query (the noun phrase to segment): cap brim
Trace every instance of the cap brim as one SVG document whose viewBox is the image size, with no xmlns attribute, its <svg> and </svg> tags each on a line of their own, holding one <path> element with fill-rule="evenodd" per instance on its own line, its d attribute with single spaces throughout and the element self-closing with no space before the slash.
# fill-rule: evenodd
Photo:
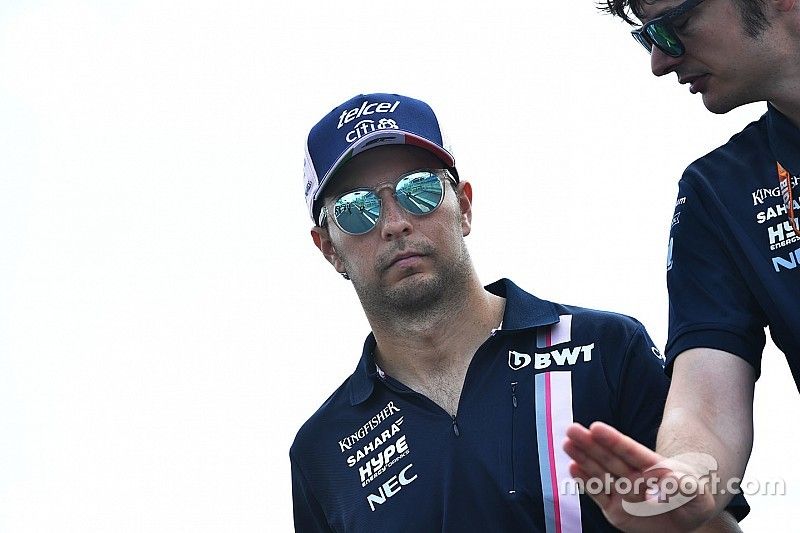
<svg viewBox="0 0 800 533">
<path fill-rule="evenodd" d="M 389 145 L 410 145 L 422 148 L 436 156 L 448 167 L 455 167 L 455 160 L 451 153 L 444 149 L 436 143 L 418 135 L 406 131 L 394 130 L 381 130 L 369 133 L 352 143 L 345 152 L 340 155 L 322 179 L 313 200 L 316 203 L 330 179 L 344 164 L 357 155 L 372 148 Z"/>
</svg>

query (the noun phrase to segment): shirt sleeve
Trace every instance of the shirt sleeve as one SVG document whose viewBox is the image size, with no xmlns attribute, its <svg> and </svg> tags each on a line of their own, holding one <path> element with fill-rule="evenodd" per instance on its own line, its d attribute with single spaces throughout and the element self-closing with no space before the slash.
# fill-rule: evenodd
<svg viewBox="0 0 800 533">
<path fill-rule="evenodd" d="M 684 178 L 679 185 L 679 192 L 669 238 L 667 269 L 667 282 L 669 294 L 669 330 L 666 351 L 666 368 L 669 375 L 676 357 L 687 349 L 704 347 L 726 351 L 744 359 L 760 374 L 760 361 L 765 342 L 764 329 L 766 322 L 754 297 L 736 265 L 733 248 L 725 245 L 733 241 L 733 232 L 720 230 L 722 217 L 726 216 L 708 199 L 705 204 L 692 186 Z M 728 225 L 737 222 L 725 220 Z"/>
<path fill-rule="evenodd" d="M 293 457 L 290 456 L 291 462 L 292 487 L 293 509 L 295 531 L 298 533 L 331 533 L 334 531 L 328 524 L 321 506 L 312 491 L 308 481 Z"/>
<path fill-rule="evenodd" d="M 620 375 L 616 407 L 618 428 L 633 439 L 655 450 L 657 436 L 669 387 L 669 381 L 663 370 L 664 358 L 641 324 L 633 335 L 628 345 Z M 750 511 L 750 507 L 743 495 L 739 493 L 734 496 L 726 509 L 737 521 L 741 521 Z"/>
<path fill-rule="evenodd" d="M 663 370 L 663 357 L 643 327 L 639 324 L 627 345 L 619 377 L 615 407 L 617 426 L 621 431 L 642 444 L 654 449 L 669 386 L 669 381 Z"/>
</svg>

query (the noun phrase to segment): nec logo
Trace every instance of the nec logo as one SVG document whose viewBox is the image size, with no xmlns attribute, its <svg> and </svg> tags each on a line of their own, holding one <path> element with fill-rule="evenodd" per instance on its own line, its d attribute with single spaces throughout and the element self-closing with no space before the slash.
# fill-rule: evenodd
<svg viewBox="0 0 800 533">
<path fill-rule="evenodd" d="M 587 362 L 591 361 L 592 351 L 594 347 L 594 342 L 593 344 L 575 347 L 569 347 L 559 350 L 555 350 L 545 353 L 536 353 L 531 355 L 510 350 L 508 363 L 510 368 L 515 371 L 525 367 L 534 362 L 534 369 L 545 369 L 554 363 L 557 365 L 575 365 L 582 353 L 582 361 Z"/>
<path fill-rule="evenodd" d="M 375 512 L 375 505 L 381 505 L 401 490 L 405 486 L 417 479 L 418 475 L 415 474 L 409 478 L 406 474 L 414 464 L 409 464 L 398 474 L 388 479 L 379 489 L 378 494 L 370 494 L 366 497 L 372 511 Z"/>
</svg>

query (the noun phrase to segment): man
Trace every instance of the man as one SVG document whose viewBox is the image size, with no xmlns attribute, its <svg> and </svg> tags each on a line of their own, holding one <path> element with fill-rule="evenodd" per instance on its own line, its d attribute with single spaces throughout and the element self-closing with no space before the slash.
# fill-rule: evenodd
<svg viewBox="0 0 800 533">
<path fill-rule="evenodd" d="M 800 3 L 796 0 L 607 0 L 606 9 L 631 23 L 635 17 L 644 25 L 632 33 L 651 54 L 651 68 L 656 77 L 674 72 L 693 94 L 700 93 L 707 109 L 721 114 L 749 102 L 767 101 L 767 113 L 719 148 L 690 165 L 681 179 L 669 243 L 668 278 L 670 317 L 666 367 L 672 382 L 655 453 L 606 425 L 571 428 L 565 448 L 575 461 L 570 470 L 579 478 L 608 474 L 632 478 L 670 457 L 681 456 L 680 464 L 659 472 L 662 480 L 684 476 L 703 481 L 707 468 L 698 462 L 712 458 L 722 482 L 741 480 L 751 450 L 753 437 L 753 393 L 765 340 L 764 327 L 768 325 L 773 341 L 786 355 L 796 383 L 800 386 L 800 319 L 796 313 L 800 292 L 800 231 L 796 217 L 800 214 L 797 185 L 800 161 Z M 652 530 L 656 527 L 693 528 L 725 507 L 730 491 L 697 490 L 695 499 L 671 512 L 640 520 L 626 513 L 619 493 L 595 499 L 615 524 L 629 530 Z"/>
<path fill-rule="evenodd" d="M 536 298 L 504 278 L 483 288 L 463 241 L 471 230 L 472 186 L 459 178 L 452 154 L 444 147 L 438 121 L 432 109 L 422 101 L 394 94 L 358 95 L 329 112 L 309 133 L 305 164 L 305 196 L 314 225 L 312 240 L 335 270 L 351 281 L 371 327 L 356 370 L 301 428 L 290 450 L 296 530 L 303 532 L 406 531 L 611 531 L 598 506 L 577 493 L 566 470 L 568 459 L 560 448 L 566 428 L 573 420 L 586 424 L 598 419 L 618 426 L 644 442 L 653 443 L 667 388 L 660 356 L 641 324 L 625 316 L 557 304 Z M 718 531 L 737 531 L 738 526 L 718 521 Z M 733 511 L 740 517 L 748 511 L 741 503 Z"/>
</svg>

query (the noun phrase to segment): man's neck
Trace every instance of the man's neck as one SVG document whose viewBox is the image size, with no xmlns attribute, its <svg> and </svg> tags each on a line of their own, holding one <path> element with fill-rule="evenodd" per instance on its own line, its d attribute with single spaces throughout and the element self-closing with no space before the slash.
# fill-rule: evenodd
<svg viewBox="0 0 800 533">
<path fill-rule="evenodd" d="M 790 120 L 796 127 L 800 128 L 800 46 L 795 46 L 777 59 L 774 68 L 774 78 L 767 84 L 768 98 L 771 104 Z M 793 36 L 792 41 L 797 38 Z"/>
<path fill-rule="evenodd" d="M 800 98 L 796 98 L 794 99 L 788 99 L 780 101 L 769 101 L 772 105 L 792 122 L 796 128 L 800 128 Z"/>
<path fill-rule="evenodd" d="M 375 356 L 377 365 L 389 375 L 415 390 L 431 397 L 427 392 L 443 386 L 451 389 L 457 400 L 467 368 L 475 352 L 502 320 L 505 300 L 488 292 L 475 279 L 461 295 L 454 295 L 436 311 L 427 310 L 411 317 L 406 316 L 392 322 L 370 321 L 377 344 Z"/>
</svg>

